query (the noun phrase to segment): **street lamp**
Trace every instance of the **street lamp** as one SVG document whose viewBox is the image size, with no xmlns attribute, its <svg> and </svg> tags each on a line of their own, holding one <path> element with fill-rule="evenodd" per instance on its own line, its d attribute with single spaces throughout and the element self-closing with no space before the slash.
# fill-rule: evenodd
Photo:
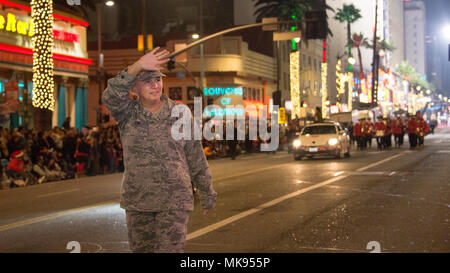
<svg viewBox="0 0 450 273">
<path fill-rule="evenodd" d="M 200 35 L 199 37 L 199 34 L 194 33 L 193 35 L 192 33 L 192 38 L 195 39 L 199 39 Z"/>
<path fill-rule="evenodd" d="M 444 26 L 442 30 L 442 32 L 444 36 L 445 38 L 446 36 L 447 40 L 450 40 L 450 24 L 448 24 Z"/>
<path fill-rule="evenodd" d="M 351 55 L 348 59 L 348 62 L 352 65 L 353 65 L 357 62 L 356 61 Z"/>
<path fill-rule="evenodd" d="M 431 90 L 427 89 L 429 90 L 426 90 L 426 94 L 429 95 L 431 94 Z"/>
<path fill-rule="evenodd" d="M 102 11 L 101 13 L 102 4 L 106 4 L 108 7 L 112 7 L 114 5 L 114 1 L 110 1 L 104 2 L 105 1 L 101 1 L 96 3 L 97 23 L 98 41 L 97 39 L 98 47 L 98 61 L 97 74 L 97 78 L 99 89 L 99 98 L 98 102 L 100 106 L 102 103 L 101 95 L 104 89 L 103 88 L 103 59 L 102 46 L 101 41 L 102 43 L 101 34 L 101 17 Z M 102 116 L 101 111 L 100 109 L 97 115 L 97 123 L 100 124 L 101 122 Z"/>
</svg>

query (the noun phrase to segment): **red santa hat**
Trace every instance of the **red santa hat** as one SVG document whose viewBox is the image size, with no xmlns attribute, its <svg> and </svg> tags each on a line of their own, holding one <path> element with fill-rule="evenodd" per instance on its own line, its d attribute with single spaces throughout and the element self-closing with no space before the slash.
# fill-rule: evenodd
<svg viewBox="0 0 450 273">
<path fill-rule="evenodd" d="M 23 156 L 23 152 L 19 150 L 14 152 L 13 152 L 11 156 L 12 157 L 16 158 L 19 157 Z"/>
</svg>

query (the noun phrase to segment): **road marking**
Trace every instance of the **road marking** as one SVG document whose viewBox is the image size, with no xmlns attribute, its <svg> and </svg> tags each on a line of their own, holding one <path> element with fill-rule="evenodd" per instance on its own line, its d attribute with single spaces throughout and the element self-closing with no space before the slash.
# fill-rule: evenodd
<svg viewBox="0 0 450 273">
<path fill-rule="evenodd" d="M 370 168 L 377 166 L 395 158 L 399 157 L 405 154 L 407 152 L 402 152 L 402 153 L 392 156 L 378 162 L 376 162 L 372 164 L 366 166 L 358 169 L 355 171 L 363 171 Z"/>
<path fill-rule="evenodd" d="M 11 229 L 16 228 L 23 226 L 40 222 L 57 218 L 71 214 L 80 212 L 86 210 L 92 209 L 104 206 L 116 204 L 118 203 L 117 199 L 116 201 L 110 201 L 82 207 L 64 211 L 40 217 L 33 218 L 13 223 L 1 226 L 0 227 L 0 232 Z"/>
<path fill-rule="evenodd" d="M 45 197 L 56 195 L 72 192 L 77 191 L 79 191 L 79 188 L 75 189 L 59 192 L 46 194 L 36 196 L 36 198 L 40 198 Z"/>
<path fill-rule="evenodd" d="M 262 210 L 275 205 L 286 200 L 300 195 L 313 190 L 327 185 L 345 178 L 349 176 L 337 176 L 317 184 L 294 192 L 280 197 L 271 201 L 267 202 L 252 209 L 243 212 L 225 219 L 216 223 L 188 234 L 186 240 L 191 240 L 227 225 L 231 223 L 239 220 L 248 216 L 256 213 Z"/>
<path fill-rule="evenodd" d="M 450 153 L 450 150 L 440 150 L 435 153 Z"/>
<path fill-rule="evenodd" d="M 388 175 L 389 177 L 394 175 L 396 172 L 397 171 L 393 171 Z"/>
<path fill-rule="evenodd" d="M 280 197 L 271 201 L 267 202 L 252 209 L 245 211 L 233 216 L 227 218 L 214 224 L 205 227 L 195 231 L 187 235 L 186 240 L 191 240 L 204 235 L 227 225 L 234 222 L 256 213 L 264 209 L 268 208 L 277 204 L 284 201 L 300 195 L 318 188 L 323 187 L 330 184 L 343 179 L 350 176 L 350 174 L 346 175 L 340 175 L 345 172 L 339 172 L 334 174 L 338 176 L 336 176 L 314 185 L 291 193 Z M 359 169 L 356 171 L 364 170 L 376 166 L 393 159 L 403 155 L 403 153 L 393 156 Z"/>
<path fill-rule="evenodd" d="M 263 171 L 265 171 L 271 169 L 278 168 L 281 166 L 293 164 L 293 162 L 289 162 L 291 163 L 286 163 L 275 165 L 268 167 L 261 168 L 239 173 L 227 176 L 220 177 L 215 179 L 213 177 L 213 182 L 216 182 L 229 179 L 232 178 L 239 177 L 239 176 L 251 174 L 256 173 Z"/>
</svg>

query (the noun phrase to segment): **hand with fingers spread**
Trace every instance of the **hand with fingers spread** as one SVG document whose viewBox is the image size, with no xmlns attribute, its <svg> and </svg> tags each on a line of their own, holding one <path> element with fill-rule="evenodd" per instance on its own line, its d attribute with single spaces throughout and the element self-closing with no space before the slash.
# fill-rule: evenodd
<svg viewBox="0 0 450 273">
<path fill-rule="evenodd" d="M 161 70 L 162 68 L 161 64 L 162 65 L 166 63 L 171 59 L 167 58 L 170 53 L 166 50 L 157 51 L 161 48 L 157 47 L 142 57 L 135 63 L 128 68 L 128 73 L 135 76 L 141 72 L 143 70 Z"/>
</svg>

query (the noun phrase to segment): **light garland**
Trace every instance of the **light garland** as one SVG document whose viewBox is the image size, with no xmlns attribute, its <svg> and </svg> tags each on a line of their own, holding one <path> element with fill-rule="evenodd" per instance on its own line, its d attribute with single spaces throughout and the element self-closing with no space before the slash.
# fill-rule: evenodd
<svg viewBox="0 0 450 273">
<path fill-rule="evenodd" d="M 324 62 L 322 64 L 322 75 L 321 73 L 322 87 L 321 93 L 322 97 L 322 116 L 323 118 L 328 117 L 328 109 L 327 100 L 328 96 L 327 83 L 327 64 L 328 63 Z"/>
<path fill-rule="evenodd" d="M 352 105 L 353 99 L 353 72 L 348 72 L 347 75 L 346 81 L 348 84 L 348 103 L 347 108 L 349 112 L 351 112 L 353 107 L 353 103 Z"/>
<path fill-rule="evenodd" d="M 290 81 L 291 91 L 292 113 L 292 119 L 296 116 L 300 118 L 301 117 L 300 106 L 301 108 L 300 94 L 299 65 L 299 51 L 295 51 L 290 53 Z"/>
<path fill-rule="evenodd" d="M 31 0 L 31 14 L 33 22 L 33 35 L 32 39 L 33 49 L 33 106 L 38 108 L 54 110 L 54 85 L 53 70 L 54 66 L 52 58 L 53 34 L 53 0 Z"/>
<path fill-rule="evenodd" d="M 336 105 L 337 105 L 340 110 L 341 108 L 340 95 L 342 92 L 342 88 L 341 83 L 342 81 L 341 76 L 342 78 L 341 69 L 341 59 L 339 59 L 337 60 L 336 69 L 336 83 L 337 97 L 337 101 Z"/>
</svg>

